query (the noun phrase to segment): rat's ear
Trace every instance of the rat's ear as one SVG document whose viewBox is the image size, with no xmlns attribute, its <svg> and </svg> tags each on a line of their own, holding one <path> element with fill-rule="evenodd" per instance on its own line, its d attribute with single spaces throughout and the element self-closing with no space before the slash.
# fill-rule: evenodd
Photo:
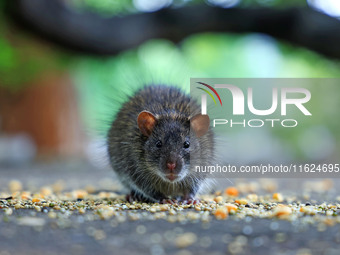
<svg viewBox="0 0 340 255">
<path fill-rule="evenodd" d="M 150 112 L 148 111 L 143 111 L 141 112 L 140 112 L 137 118 L 137 121 L 138 127 L 142 133 L 143 134 L 146 136 L 150 136 L 157 121 L 156 117 Z"/>
<path fill-rule="evenodd" d="M 197 136 L 197 137 L 201 137 L 202 136 L 208 132 L 210 123 L 210 119 L 208 115 L 196 114 L 198 115 L 196 115 L 190 119 L 190 125 L 193 130 Z"/>
</svg>

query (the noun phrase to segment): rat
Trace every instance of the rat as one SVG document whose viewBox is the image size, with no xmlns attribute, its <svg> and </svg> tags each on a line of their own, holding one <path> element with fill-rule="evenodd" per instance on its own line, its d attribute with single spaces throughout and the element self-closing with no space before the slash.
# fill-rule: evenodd
<svg viewBox="0 0 340 255">
<path fill-rule="evenodd" d="M 148 202 L 166 202 L 180 201 L 184 203 L 196 203 L 195 195 L 200 192 L 208 182 L 206 173 L 196 172 L 194 166 L 208 165 L 212 162 L 214 153 L 214 135 L 209 126 L 210 122 L 209 116 L 200 114 L 200 105 L 176 87 L 164 85 L 148 85 L 139 90 L 122 105 L 110 127 L 107 137 L 107 144 L 110 163 L 123 185 L 131 191 L 127 199 L 131 201 L 137 200 Z"/>
</svg>

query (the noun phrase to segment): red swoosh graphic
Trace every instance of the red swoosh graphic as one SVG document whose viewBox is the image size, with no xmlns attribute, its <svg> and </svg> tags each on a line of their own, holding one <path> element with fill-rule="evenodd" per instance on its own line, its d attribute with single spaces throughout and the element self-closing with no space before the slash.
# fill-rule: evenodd
<svg viewBox="0 0 340 255">
<path fill-rule="evenodd" d="M 214 93 L 218 98 L 220 102 L 220 103 L 222 107 L 222 102 L 220 97 L 216 90 L 211 86 L 207 84 L 200 82 L 196 82 L 207 87 L 214 92 Z"/>
</svg>

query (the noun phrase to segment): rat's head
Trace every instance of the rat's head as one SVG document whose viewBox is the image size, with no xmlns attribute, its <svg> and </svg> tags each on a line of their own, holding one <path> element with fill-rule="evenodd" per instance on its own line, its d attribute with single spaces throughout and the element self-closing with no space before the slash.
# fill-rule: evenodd
<svg viewBox="0 0 340 255">
<path fill-rule="evenodd" d="M 189 173 L 190 153 L 200 151 L 200 145 L 199 138 L 208 132 L 209 126 L 209 119 L 208 115 L 196 115 L 190 119 L 188 118 L 184 119 L 180 117 L 158 117 L 152 113 L 147 111 L 142 111 L 138 116 L 137 121 L 139 130 L 146 139 L 144 146 L 143 151 L 147 168 L 154 172 L 164 180 L 170 182 L 177 182 L 184 178 Z"/>
</svg>

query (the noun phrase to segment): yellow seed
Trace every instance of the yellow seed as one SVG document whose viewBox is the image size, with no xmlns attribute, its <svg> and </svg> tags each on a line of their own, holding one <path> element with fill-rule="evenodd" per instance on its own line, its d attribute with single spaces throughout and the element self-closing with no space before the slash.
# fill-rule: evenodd
<svg viewBox="0 0 340 255">
<path fill-rule="evenodd" d="M 279 202 L 282 202 L 283 201 L 283 197 L 282 194 L 278 193 L 274 193 L 272 197 L 273 199 Z"/>
<path fill-rule="evenodd" d="M 195 210 L 197 211 L 201 211 L 201 207 L 199 205 L 195 205 Z"/>
<path fill-rule="evenodd" d="M 314 207 L 310 206 L 305 206 L 300 208 L 300 212 L 301 212 L 307 215 L 315 215 L 316 213 L 316 209 L 315 211 Z"/>
<path fill-rule="evenodd" d="M 153 213 L 157 212 L 157 211 L 156 207 L 152 206 L 154 207 L 151 207 L 149 211 Z"/>
<path fill-rule="evenodd" d="M 236 212 L 238 208 L 237 206 L 233 204 L 228 203 L 226 204 L 225 205 L 225 206 L 228 211 L 228 213 L 232 212 Z"/>
<path fill-rule="evenodd" d="M 169 206 L 166 204 L 162 204 L 164 205 L 160 205 L 160 210 L 163 211 L 168 211 L 169 210 Z"/>
<path fill-rule="evenodd" d="M 173 209 L 172 208 L 169 212 L 169 215 L 176 215 L 177 214 L 175 210 Z"/>
<path fill-rule="evenodd" d="M 29 192 L 22 192 L 21 197 L 21 199 L 25 200 L 29 200 L 31 197 Z"/>
<path fill-rule="evenodd" d="M 248 204 L 248 201 L 245 199 L 238 199 L 240 200 L 235 200 L 235 203 L 242 205 L 244 205 Z"/>
<path fill-rule="evenodd" d="M 42 201 L 38 198 L 33 198 L 32 201 L 34 203 L 35 203 Z"/>
<path fill-rule="evenodd" d="M 218 219 L 226 219 L 228 216 L 228 210 L 224 207 L 219 207 L 219 209 L 218 207 L 214 213 L 214 216 Z"/>
<path fill-rule="evenodd" d="M 284 218 L 288 216 L 292 213 L 292 209 L 289 207 L 285 205 L 280 205 L 282 206 L 278 206 L 274 209 L 273 214 L 275 216 L 279 218 Z"/>
<path fill-rule="evenodd" d="M 223 197 L 222 196 L 218 196 L 214 198 L 214 201 L 217 203 L 219 203 L 223 201 Z"/>
<path fill-rule="evenodd" d="M 83 199 L 88 195 L 87 191 L 83 190 L 77 190 L 74 192 L 74 196 L 78 199 Z"/>
</svg>

